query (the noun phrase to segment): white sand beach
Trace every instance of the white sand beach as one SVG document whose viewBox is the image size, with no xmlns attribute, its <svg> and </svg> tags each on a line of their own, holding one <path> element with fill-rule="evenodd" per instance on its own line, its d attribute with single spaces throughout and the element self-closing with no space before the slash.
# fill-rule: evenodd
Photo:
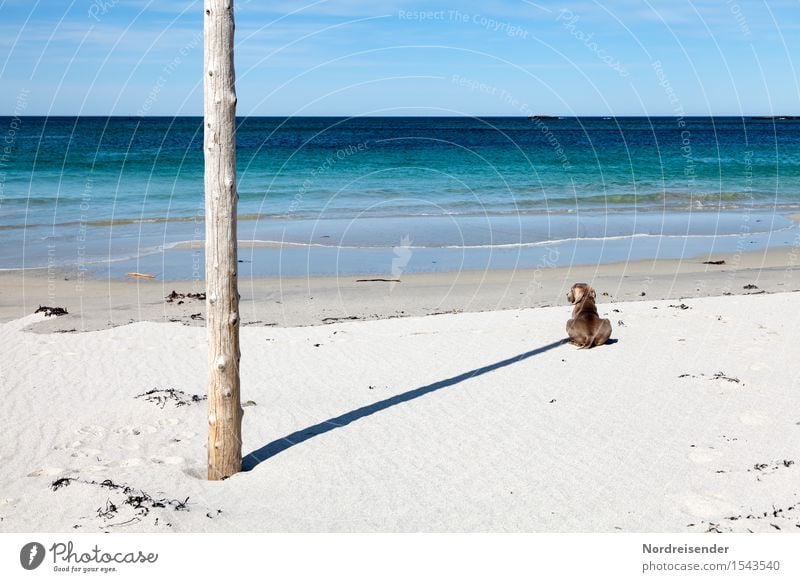
<svg viewBox="0 0 800 582">
<path fill-rule="evenodd" d="M 0 531 L 358 532 L 481 531 L 564 532 L 800 532 L 800 378 L 796 364 L 800 349 L 800 316 L 793 287 L 797 270 L 785 268 L 772 279 L 787 286 L 744 290 L 735 274 L 737 295 L 649 300 L 669 291 L 654 284 L 639 301 L 620 301 L 616 290 L 595 281 L 601 315 L 612 319 L 615 343 L 586 351 L 561 343 L 570 308 L 554 286 L 551 307 L 509 309 L 285 327 L 246 326 L 242 330 L 243 449 L 248 470 L 220 483 L 204 481 L 206 449 L 205 372 L 205 329 L 178 323 L 144 321 L 81 333 L 31 333 L 37 325 L 76 327 L 62 318 L 28 315 L 0 324 L 0 386 L 4 403 L 0 415 L 5 437 L 0 443 Z M 672 277 L 688 288 L 695 279 Z M 623 299 L 639 295 L 631 286 Z M 556 276 L 574 283 L 573 273 Z"/>
</svg>

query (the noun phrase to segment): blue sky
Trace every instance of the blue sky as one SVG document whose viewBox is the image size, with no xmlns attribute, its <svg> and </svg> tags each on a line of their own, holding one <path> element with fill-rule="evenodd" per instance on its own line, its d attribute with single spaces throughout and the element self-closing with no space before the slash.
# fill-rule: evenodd
<svg viewBox="0 0 800 582">
<path fill-rule="evenodd" d="M 796 0 L 664 0 L 498 1 L 450 3 L 332 0 L 304 3 L 237 0 L 236 53 L 239 115 L 651 115 L 800 114 L 800 65 L 792 57 L 800 54 L 800 2 Z M 0 0 L 0 114 L 75 115 L 197 115 L 202 113 L 202 2 L 197 0 Z"/>
</svg>

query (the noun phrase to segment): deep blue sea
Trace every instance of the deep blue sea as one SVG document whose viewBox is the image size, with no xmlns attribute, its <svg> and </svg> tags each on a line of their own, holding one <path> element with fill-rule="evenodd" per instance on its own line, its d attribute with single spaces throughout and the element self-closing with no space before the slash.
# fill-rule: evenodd
<svg viewBox="0 0 800 582">
<path fill-rule="evenodd" d="M 604 262 L 646 258 L 675 258 L 792 243 L 798 232 L 786 216 L 800 208 L 800 121 L 751 118 L 451 118 L 365 117 L 359 118 L 250 118 L 239 120 L 238 139 L 239 239 L 276 242 L 280 248 L 240 248 L 242 275 L 279 275 L 389 273 L 401 262 L 403 272 L 459 269 L 534 267 L 555 256 L 559 264 Z M 117 277 L 132 269 L 171 279 L 197 276 L 197 252 L 204 234 L 202 118 L 0 117 L 0 268 L 61 268 Z M 178 243 L 193 240 L 194 250 Z"/>
</svg>

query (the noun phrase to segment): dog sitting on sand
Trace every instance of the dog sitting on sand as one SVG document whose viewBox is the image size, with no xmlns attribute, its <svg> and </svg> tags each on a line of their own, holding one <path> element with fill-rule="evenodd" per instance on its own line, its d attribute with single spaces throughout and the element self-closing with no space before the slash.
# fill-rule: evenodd
<svg viewBox="0 0 800 582">
<path fill-rule="evenodd" d="M 568 301 L 575 305 L 571 318 L 566 325 L 566 330 L 572 344 L 582 349 L 603 345 L 610 337 L 612 329 L 609 319 L 600 319 L 595 303 L 596 293 L 590 285 L 583 283 L 575 283 L 567 295 Z"/>
</svg>

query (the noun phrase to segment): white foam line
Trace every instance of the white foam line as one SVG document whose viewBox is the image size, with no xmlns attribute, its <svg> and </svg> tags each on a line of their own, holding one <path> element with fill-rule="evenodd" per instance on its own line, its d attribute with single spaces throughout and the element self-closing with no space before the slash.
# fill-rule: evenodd
<svg viewBox="0 0 800 582">
<path fill-rule="evenodd" d="M 619 235 L 595 237 L 573 237 L 540 241 L 498 244 L 476 245 L 408 245 L 401 248 L 416 249 L 480 249 L 503 248 L 523 248 L 563 244 L 573 242 L 626 240 L 640 238 L 647 238 L 662 239 L 666 238 L 683 239 L 702 239 L 748 237 L 770 234 L 770 235 L 798 228 L 797 224 L 777 229 L 739 233 L 715 234 L 666 234 L 636 233 L 628 235 Z M 394 250 L 398 245 L 388 246 L 344 245 L 327 245 L 319 243 L 307 243 L 253 239 L 239 241 L 241 246 L 254 245 L 269 245 L 262 248 L 307 248 L 385 250 Z M 164 250 L 170 250 L 178 246 L 193 244 L 198 241 L 180 241 L 163 246 Z"/>
</svg>

